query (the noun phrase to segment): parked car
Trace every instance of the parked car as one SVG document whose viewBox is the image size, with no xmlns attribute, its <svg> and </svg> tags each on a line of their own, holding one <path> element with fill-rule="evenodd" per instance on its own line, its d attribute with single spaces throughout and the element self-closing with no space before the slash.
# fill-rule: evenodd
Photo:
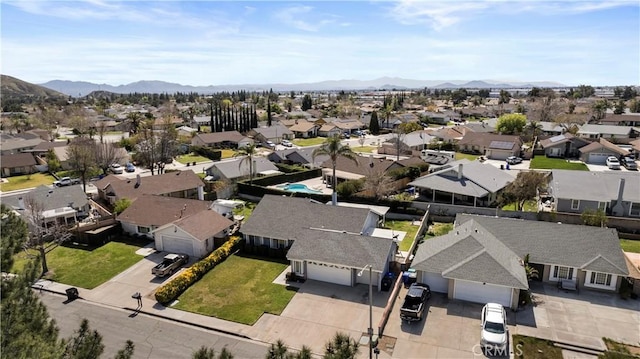
<svg viewBox="0 0 640 359">
<path fill-rule="evenodd" d="M 127 163 L 125 166 L 126 173 L 127 172 L 135 172 L 135 166 L 131 163 Z"/>
<path fill-rule="evenodd" d="M 69 186 L 74 184 L 78 184 L 81 182 L 79 178 L 62 177 L 60 180 L 55 181 L 54 180 L 53 185 L 57 187 Z"/>
<path fill-rule="evenodd" d="M 345 139 L 349 139 L 350 138 L 350 134 L 349 132 L 346 132 L 342 133 L 341 137 Z"/>
<path fill-rule="evenodd" d="M 162 277 L 173 274 L 175 271 L 185 264 L 187 264 L 189 259 L 188 255 L 182 254 L 167 254 L 164 258 L 162 262 L 152 268 L 152 274 L 158 277 Z"/>
<path fill-rule="evenodd" d="M 276 147 L 275 143 L 274 143 L 271 141 L 266 141 L 265 144 L 266 147 L 270 148 L 274 148 Z"/>
<path fill-rule="evenodd" d="M 286 147 L 291 147 L 294 145 L 288 140 L 282 140 L 281 142 L 281 146 L 282 145 Z"/>
<path fill-rule="evenodd" d="M 609 156 L 606 160 L 606 164 L 609 169 L 616 169 L 614 170 L 620 169 L 620 163 L 617 158 L 613 156 Z"/>
<path fill-rule="evenodd" d="M 409 288 L 400 311 L 400 318 L 409 322 L 422 320 L 425 307 L 425 302 L 430 298 L 431 294 L 429 286 L 425 284 L 413 283 Z"/>
<path fill-rule="evenodd" d="M 124 170 L 122 166 L 119 164 L 115 163 L 110 166 L 110 170 L 115 174 L 123 174 Z"/>
<path fill-rule="evenodd" d="M 511 165 L 522 163 L 522 158 L 515 156 L 509 156 L 508 158 L 507 156 L 506 162 Z"/>
<path fill-rule="evenodd" d="M 630 157 L 626 156 L 622 158 L 622 165 L 628 170 L 637 170 L 637 165 L 634 159 Z"/>
<path fill-rule="evenodd" d="M 507 349 L 508 339 L 509 338 L 506 320 L 506 311 L 502 305 L 495 303 L 488 303 L 483 308 L 481 316 L 481 322 L 482 326 L 481 335 L 481 345 L 484 351 L 491 356 L 497 356 L 500 354 L 504 355 Z"/>
</svg>

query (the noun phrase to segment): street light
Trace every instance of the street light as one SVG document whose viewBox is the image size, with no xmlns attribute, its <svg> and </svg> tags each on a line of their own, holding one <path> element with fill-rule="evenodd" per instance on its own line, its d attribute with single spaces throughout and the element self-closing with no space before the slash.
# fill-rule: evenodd
<svg viewBox="0 0 640 359">
<path fill-rule="evenodd" d="M 373 335 L 372 312 L 372 265 L 368 264 L 359 271 L 358 276 L 362 276 L 363 273 L 368 267 L 369 271 L 369 326 L 368 330 L 369 340 L 369 359 L 372 359 L 373 355 Z"/>
</svg>

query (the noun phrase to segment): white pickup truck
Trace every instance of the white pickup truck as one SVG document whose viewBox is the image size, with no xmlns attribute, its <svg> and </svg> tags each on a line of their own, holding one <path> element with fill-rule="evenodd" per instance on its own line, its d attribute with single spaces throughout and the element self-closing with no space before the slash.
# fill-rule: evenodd
<svg viewBox="0 0 640 359">
<path fill-rule="evenodd" d="M 76 184 L 80 184 L 81 182 L 79 178 L 62 177 L 60 180 L 54 181 L 53 184 L 54 186 L 59 187 L 68 186 Z"/>
</svg>

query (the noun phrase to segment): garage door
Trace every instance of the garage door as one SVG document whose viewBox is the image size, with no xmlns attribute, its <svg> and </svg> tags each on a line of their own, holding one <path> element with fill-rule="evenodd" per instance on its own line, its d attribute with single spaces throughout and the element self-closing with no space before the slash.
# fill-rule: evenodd
<svg viewBox="0 0 640 359">
<path fill-rule="evenodd" d="M 512 152 L 508 151 L 503 151 L 492 149 L 487 151 L 487 158 L 493 159 L 496 160 L 506 160 L 506 158 L 512 155 Z"/>
<path fill-rule="evenodd" d="M 426 272 L 422 274 L 422 282 L 429 285 L 431 291 L 435 292 L 444 293 L 448 293 L 448 286 L 449 280 L 441 275 L 436 273 L 426 273 Z"/>
<path fill-rule="evenodd" d="M 351 286 L 351 268 L 322 263 L 312 262 L 307 262 L 307 278 L 315 280 L 344 285 Z"/>
<path fill-rule="evenodd" d="M 608 153 L 590 153 L 589 156 L 588 161 L 589 163 L 598 164 L 603 164 L 606 162 L 606 158 L 612 154 Z"/>
<path fill-rule="evenodd" d="M 506 307 L 511 307 L 511 288 L 487 284 L 483 285 L 482 283 L 459 280 L 455 280 L 454 298 L 457 299 L 484 304 L 492 302 L 501 304 Z"/>
<path fill-rule="evenodd" d="M 190 256 L 194 256 L 193 249 L 193 245 L 191 241 L 186 239 L 176 237 L 166 236 L 162 236 L 163 250 L 167 252 L 176 253 L 186 254 Z"/>
</svg>

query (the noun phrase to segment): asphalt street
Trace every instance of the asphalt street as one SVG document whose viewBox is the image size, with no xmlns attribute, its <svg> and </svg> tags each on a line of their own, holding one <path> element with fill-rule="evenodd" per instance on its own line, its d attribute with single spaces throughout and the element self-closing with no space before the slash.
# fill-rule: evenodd
<svg viewBox="0 0 640 359">
<path fill-rule="evenodd" d="M 78 300 L 65 304 L 66 297 L 42 291 L 41 299 L 48 308 L 50 316 L 55 319 L 60 331 L 61 337 L 68 338 L 78 329 L 82 318 L 88 319 L 91 328 L 96 330 L 102 335 L 105 348 L 102 358 L 113 358 L 119 349 L 124 347 L 126 340 L 132 340 L 135 345 L 134 358 L 191 358 L 194 351 L 203 346 L 214 348 L 217 354 L 225 347 L 237 358 L 264 358 L 268 348 L 265 344 L 212 331 L 180 323 L 141 314 L 131 318 L 131 312 L 120 309 L 92 303 L 82 300 Z"/>
</svg>

